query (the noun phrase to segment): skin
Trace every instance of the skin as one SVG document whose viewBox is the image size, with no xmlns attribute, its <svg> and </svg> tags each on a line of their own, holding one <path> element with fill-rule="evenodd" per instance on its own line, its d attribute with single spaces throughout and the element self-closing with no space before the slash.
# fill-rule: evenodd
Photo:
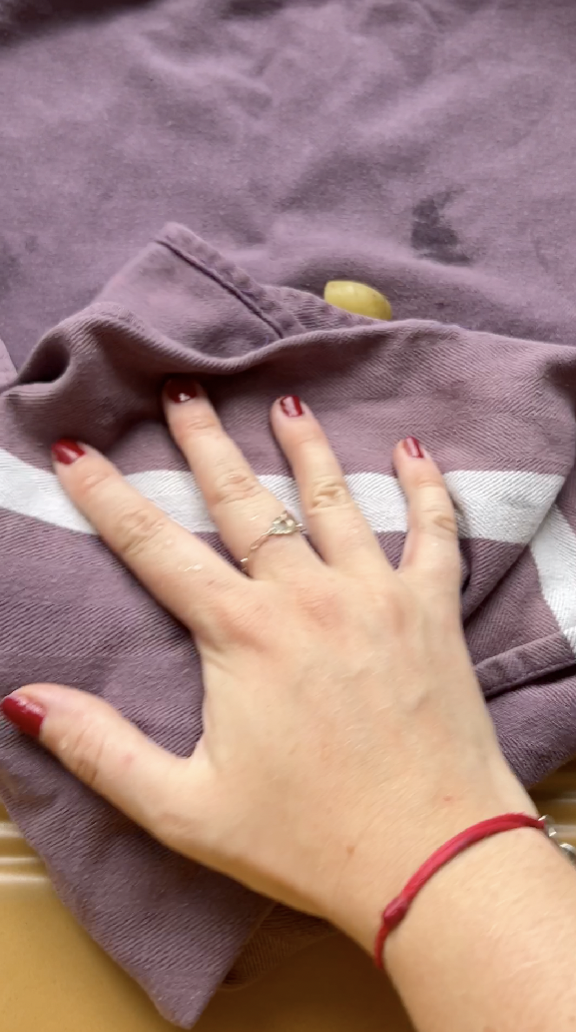
<svg viewBox="0 0 576 1032">
<path fill-rule="evenodd" d="M 408 502 L 409 530 L 401 566 L 394 571 L 351 498 L 335 456 L 311 411 L 290 417 L 275 402 L 270 425 L 297 479 L 308 536 L 317 554 L 303 535 L 270 539 L 251 556 L 248 578 L 138 495 L 107 460 L 92 449 L 69 465 L 55 463 L 62 485 L 105 542 L 157 599 L 189 629 L 201 656 L 205 692 L 204 733 L 191 758 L 180 759 L 163 751 L 100 699 L 61 685 L 27 685 L 13 694 L 43 716 L 39 741 L 77 776 L 172 849 L 226 873 L 262 893 L 332 921 L 370 952 L 383 909 L 436 847 L 475 822 L 509 811 L 537 812 L 502 755 L 465 646 L 460 622 L 458 546 L 454 513 L 440 473 L 431 458 L 400 442 L 394 453 L 395 468 Z M 538 831 L 523 829 L 486 840 L 451 862 L 428 883 L 384 949 L 387 968 L 419 1032 L 563 1032 L 576 1028 L 576 988 L 572 959 L 576 952 L 576 877 L 563 856 Z M 164 397 L 168 427 L 190 465 L 225 544 L 238 562 L 284 507 L 262 488 L 202 392 L 178 403 Z"/>
</svg>

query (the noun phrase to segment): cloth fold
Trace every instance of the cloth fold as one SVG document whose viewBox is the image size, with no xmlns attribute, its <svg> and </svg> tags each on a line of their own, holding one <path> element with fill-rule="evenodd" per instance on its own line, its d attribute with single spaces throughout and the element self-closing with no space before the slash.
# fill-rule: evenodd
<svg viewBox="0 0 576 1032">
<path fill-rule="evenodd" d="M 346 473 L 350 487 L 392 562 L 399 561 L 406 528 L 405 504 L 390 463 L 395 441 L 416 431 L 438 460 L 457 506 L 461 537 L 462 601 L 468 644 L 507 756 L 524 782 L 532 783 L 576 752 L 576 512 L 575 443 L 576 350 L 418 321 L 379 323 L 332 308 L 314 296 L 290 289 L 262 286 L 182 226 L 171 225 L 111 281 L 91 306 L 58 325 L 42 339 L 13 382 L 0 392 L 0 692 L 36 679 L 66 682 L 101 695 L 157 742 L 181 755 L 190 753 L 201 732 L 202 690 L 197 656 L 184 630 L 159 608 L 104 546 L 64 495 L 52 471 L 48 446 L 60 436 L 74 436 L 104 450 L 136 486 L 185 526 L 223 550 L 203 501 L 162 421 L 158 391 L 168 375 L 190 373 L 201 378 L 228 429 L 259 475 L 288 507 L 298 512 L 296 486 L 268 429 L 268 405 L 281 393 L 303 395 L 322 422 Z M 229 880 L 170 853 L 68 775 L 51 756 L 4 725 L 0 729 L 0 790 L 10 813 L 45 860 L 59 894 L 97 941 L 145 988 L 164 1016 L 189 1028 L 228 972 L 231 985 L 264 963 L 259 945 L 232 969 L 247 942 L 265 919 L 270 962 L 278 954 L 278 929 L 292 928 L 298 938 L 325 931 L 305 917 L 271 912 L 271 904 Z"/>
</svg>

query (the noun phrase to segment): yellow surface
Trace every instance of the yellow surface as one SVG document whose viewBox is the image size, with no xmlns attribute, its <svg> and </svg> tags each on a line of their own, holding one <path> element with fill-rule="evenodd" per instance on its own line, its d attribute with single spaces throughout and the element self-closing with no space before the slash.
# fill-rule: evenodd
<svg viewBox="0 0 576 1032">
<path fill-rule="evenodd" d="M 386 297 L 376 290 L 364 284 L 353 281 L 340 280 L 327 282 L 324 291 L 324 299 L 327 303 L 350 312 L 376 319 L 385 320 L 392 320 L 392 311 L 390 303 Z"/>
<path fill-rule="evenodd" d="M 91 941 L 55 896 L 41 864 L 0 809 L 0 1032 L 166 1032 L 174 1027 L 161 1019 L 141 990 Z M 411 1032 L 411 1027 L 388 984 L 372 966 L 370 960 L 342 937 L 322 942 L 292 958 L 259 982 L 240 991 L 218 994 L 196 1027 L 197 1032 Z M 576 844 L 576 763 L 555 776 L 534 794 L 540 811 L 552 814 L 563 837 Z"/>
</svg>

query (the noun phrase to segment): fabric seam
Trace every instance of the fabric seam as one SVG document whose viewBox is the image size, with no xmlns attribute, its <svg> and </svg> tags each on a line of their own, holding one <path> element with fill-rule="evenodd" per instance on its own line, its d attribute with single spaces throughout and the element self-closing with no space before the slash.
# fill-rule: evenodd
<svg viewBox="0 0 576 1032">
<path fill-rule="evenodd" d="M 259 306 L 257 301 L 246 292 L 228 280 L 215 269 L 210 267 L 200 259 L 185 252 L 170 241 L 158 238 L 155 242 L 171 252 L 177 257 L 186 262 L 198 271 L 212 279 L 220 286 L 238 299 L 246 307 L 271 329 L 279 339 L 284 339 L 284 334 L 282 327 L 271 317 L 266 315 Z"/>
<path fill-rule="evenodd" d="M 536 679 L 548 675 L 553 674 L 562 669 L 571 670 L 576 664 L 576 656 L 572 664 L 566 656 L 556 662 L 552 661 L 534 666 L 529 677 L 512 678 L 482 689 L 485 700 L 490 701 L 512 690 L 525 688 L 533 685 Z M 482 668 L 489 669 L 496 661 L 501 659 L 510 653 L 531 651 L 538 642 L 546 639 L 537 639 L 526 645 L 520 646 L 514 649 L 482 661 L 473 668 L 482 682 Z M 568 635 L 576 632 L 576 625 L 564 631 L 559 631 L 552 637 L 569 643 Z"/>
</svg>

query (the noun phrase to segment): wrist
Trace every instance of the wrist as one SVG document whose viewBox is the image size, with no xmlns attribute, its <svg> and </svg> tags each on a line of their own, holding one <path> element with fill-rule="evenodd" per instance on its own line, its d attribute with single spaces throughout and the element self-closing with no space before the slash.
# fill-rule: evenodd
<svg viewBox="0 0 576 1032">
<path fill-rule="evenodd" d="M 384 909 L 404 888 L 407 882 L 434 852 L 454 837 L 474 825 L 509 812 L 523 813 L 538 818 L 538 812 L 527 793 L 515 780 L 511 792 L 481 799 L 468 798 L 464 805 L 453 805 L 451 799 L 429 813 L 414 814 L 409 822 L 404 822 L 401 827 L 391 819 L 372 823 L 370 835 L 359 842 L 350 856 L 340 877 L 328 915 L 329 919 L 371 953 Z M 470 853 L 482 846 L 483 841 L 470 846 L 465 852 Z M 515 833 L 508 831 L 495 837 L 502 838 Z M 529 834 L 536 833 L 536 829 L 521 829 Z M 459 857 L 455 857 L 446 867 L 458 862 Z M 425 885 L 421 892 L 426 892 L 429 886 Z"/>
<path fill-rule="evenodd" d="M 502 1028 L 502 1032 L 519 1028 L 549 1029 L 550 1005 L 571 981 L 571 958 L 575 944 L 573 912 L 576 900 L 574 870 L 558 848 L 536 829 L 520 828 L 481 841 L 439 871 L 415 900 L 409 914 L 390 936 L 384 952 L 386 968 L 413 1021 L 420 1029 L 454 1027 L 467 1030 L 479 1027 Z M 576 1014 L 574 994 L 567 993 L 566 1009 L 560 1004 L 564 1022 L 554 1006 L 554 1028 L 567 1029 Z"/>
</svg>

